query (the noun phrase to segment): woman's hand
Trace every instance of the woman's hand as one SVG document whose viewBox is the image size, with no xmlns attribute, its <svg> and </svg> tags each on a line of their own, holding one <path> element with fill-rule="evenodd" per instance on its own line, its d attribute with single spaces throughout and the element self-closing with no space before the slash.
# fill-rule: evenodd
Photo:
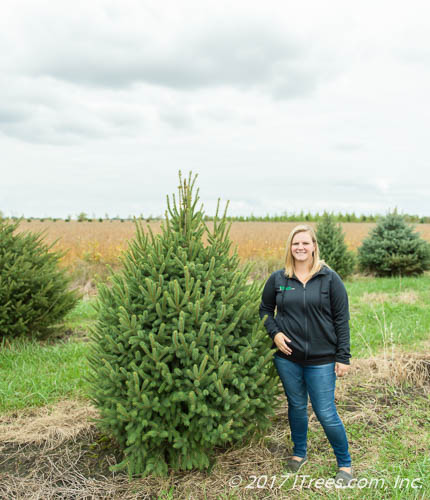
<svg viewBox="0 0 430 500">
<path fill-rule="evenodd" d="M 278 332 L 274 337 L 274 342 L 280 351 L 289 356 L 292 352 L 291 348 L 288 346 L 287 342 L 291 342 L 291 341 L 284 333 L 280 332 Z"/>
<path fill-rule="evenodd" d="M 335 372 L 338 377 L 341 377 L 347 374 L 350 365 L 345 364 L 337 362 L 335 364 Z"/>
</svg>

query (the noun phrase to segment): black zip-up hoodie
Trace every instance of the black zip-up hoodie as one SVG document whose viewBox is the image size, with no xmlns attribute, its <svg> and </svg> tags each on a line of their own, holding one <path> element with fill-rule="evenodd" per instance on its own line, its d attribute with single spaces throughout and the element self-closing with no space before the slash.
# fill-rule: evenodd
<svg viewBox="0 0 430 500">
<path fill-rule="evenodd" d="M 292 341 L 286 344 L 293 350 L 289 356 L 278 350 L 276 355 L 304 365 L 313 365 L 329 363 L 335 361 L 349 365 L 350 351 L 349 311 L 347 291 L 338 273 L 324 265 L 321 270 L 313 275 L 304 286 L 295 275 L 291 278 L 285 277 L 285 269 L 273 272 L 266 283 L 263 292 L 259 312 L 261 318 L 267 315 L 265 326 L 272 341 L 276 333 L 282 332 Z M 272 348 L 277 346 L 273 343 Z"/>
</svg>

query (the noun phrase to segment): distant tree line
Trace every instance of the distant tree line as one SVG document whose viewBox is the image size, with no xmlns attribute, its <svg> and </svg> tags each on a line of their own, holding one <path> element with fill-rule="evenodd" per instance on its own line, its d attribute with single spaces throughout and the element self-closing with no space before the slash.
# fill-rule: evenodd
<svg viewBox="0 0 430 500">
<path fill-rule="evenodd" d="M 256 216 L 252 214 L 249 216 L 229 216 L 226 218 L 230 221 L 241 221 L 245 222 L 249 221 L 274 222 L 321 222 L 327 212 L 319 213 L 320 212 L 312 213 L 302 211 L 298 213 L 289 213 L 285 212 L 281 215 L 276 215 Z M 358 215 L 353 212 L 349 213 L 349 212 L 344 213 L 338 212 L 337 213 L 331 212 L 330 215 L 335 222 L 378 222 L 385 215 L 375 214 L 362 214 Z M 408 214 L 401 214 L 406 222 L 415 223 L 430 223 L 430 216 L 423 216 Z M 210 216 L 206 216 L 205 220 L 209 221 L 214 219 Z"/>
<path fill-rule="evenodd" d="M 302 211 L 298 213 L 289 213 L 285 212 L 279 215 L 273 215 L 257 216 L 252 214 L 248 216 L 227 216 L 227 221 L 250 222 L 321 222 L 326 212 L 320 213 L 318 212 L 314 213 Z M 19 217 L 13 216 L 9 217 L 3 216 L 4 219 L 14 220 L 25 219 L 29 222 L 33 220 L 54 222 L 63 220 L 68 222 L 74 219 L 79 222 L 91 222 L 96 221 L 100 222 L 107 221 L 118 221 L 122 222 L 134 220 L 134 216 L 122 217 L 118 215 L 114 217 L 110 217 L 106 213 L 104 217 L 89 216 L 85 213 L 81 212 L 74 217 L 70 214 L 65 218 L 59 218 L 45 217 L 41 218 L 35 217 Z M 332 219 L 336 222 L 356 222 L 360 223 L 367 222 L 378 222 L 385 215 L 377 214 L 357 214 L 353 212 L 340 213 L 330 212 Z M 421 216 L 414 214 L 401 214 L 405 221 L 411 223 L 425 224 L 430 223 L 430 216 Z M 135 218 L 141 221 L 163 220 L 165 218 L 160 215 L 154 216 L 152 214 L 147 216 L 141 214 Z M 212 221 L 215 216 L 205 215 L 204 221 Z M 0 210 L 0 218 L 2 218 L 2 214 Z"/>
</svg>

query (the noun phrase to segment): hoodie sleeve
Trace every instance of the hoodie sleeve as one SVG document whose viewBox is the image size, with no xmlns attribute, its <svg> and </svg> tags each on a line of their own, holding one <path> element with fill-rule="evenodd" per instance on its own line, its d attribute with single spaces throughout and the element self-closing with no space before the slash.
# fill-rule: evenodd
<svg viewBox="0 0 430 500">
<path fill-rule="evenodd" d="M 281 330 L 277 324 L 274 316 L 274 312 L 276 307 L 275 275 L 273 272 L 265 284 L 262 295 L 262 298 L 259 309 L 259 314 L 261 319 L 267 315 L 265 326 L 268 333 L 272 340 L 276 333 L 280 332 Z"/>
<path fill-rule="evenodd" d="M 337 273 L 333 271 L 330 292 L 330 297 L 333 321 L 337 338 L 337 344 L 335 360 L 338 362 L 346 364 L 350 364 L 349 360 L 351 356 L 350 351 L 349 306 L 348 298 L 346 289 L 341 279 Z"/>
</svg>

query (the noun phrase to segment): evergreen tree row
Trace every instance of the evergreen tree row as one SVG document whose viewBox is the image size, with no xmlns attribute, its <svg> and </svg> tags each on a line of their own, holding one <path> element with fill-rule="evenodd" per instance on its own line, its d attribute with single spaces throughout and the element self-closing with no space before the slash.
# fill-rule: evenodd
<svg viewBox="0 0 430 500">
<path fill-rule="evenodd" d="M 407 222 L 403 216 L 395 211 L 380 219 L 376 226 L 363 241 L 357 252 L 357 257 L 346 246 L 342 229 L 331 214 L 324 213 L 322 221 L 318 223 L 316 232 L 321 258 L 343 278 L 353 273 L 357 265 L 360 272 L 381 276 L 396 276 L 419 275 L 430 268 L 430 244 L 419 236 Z"/>
</svg>

